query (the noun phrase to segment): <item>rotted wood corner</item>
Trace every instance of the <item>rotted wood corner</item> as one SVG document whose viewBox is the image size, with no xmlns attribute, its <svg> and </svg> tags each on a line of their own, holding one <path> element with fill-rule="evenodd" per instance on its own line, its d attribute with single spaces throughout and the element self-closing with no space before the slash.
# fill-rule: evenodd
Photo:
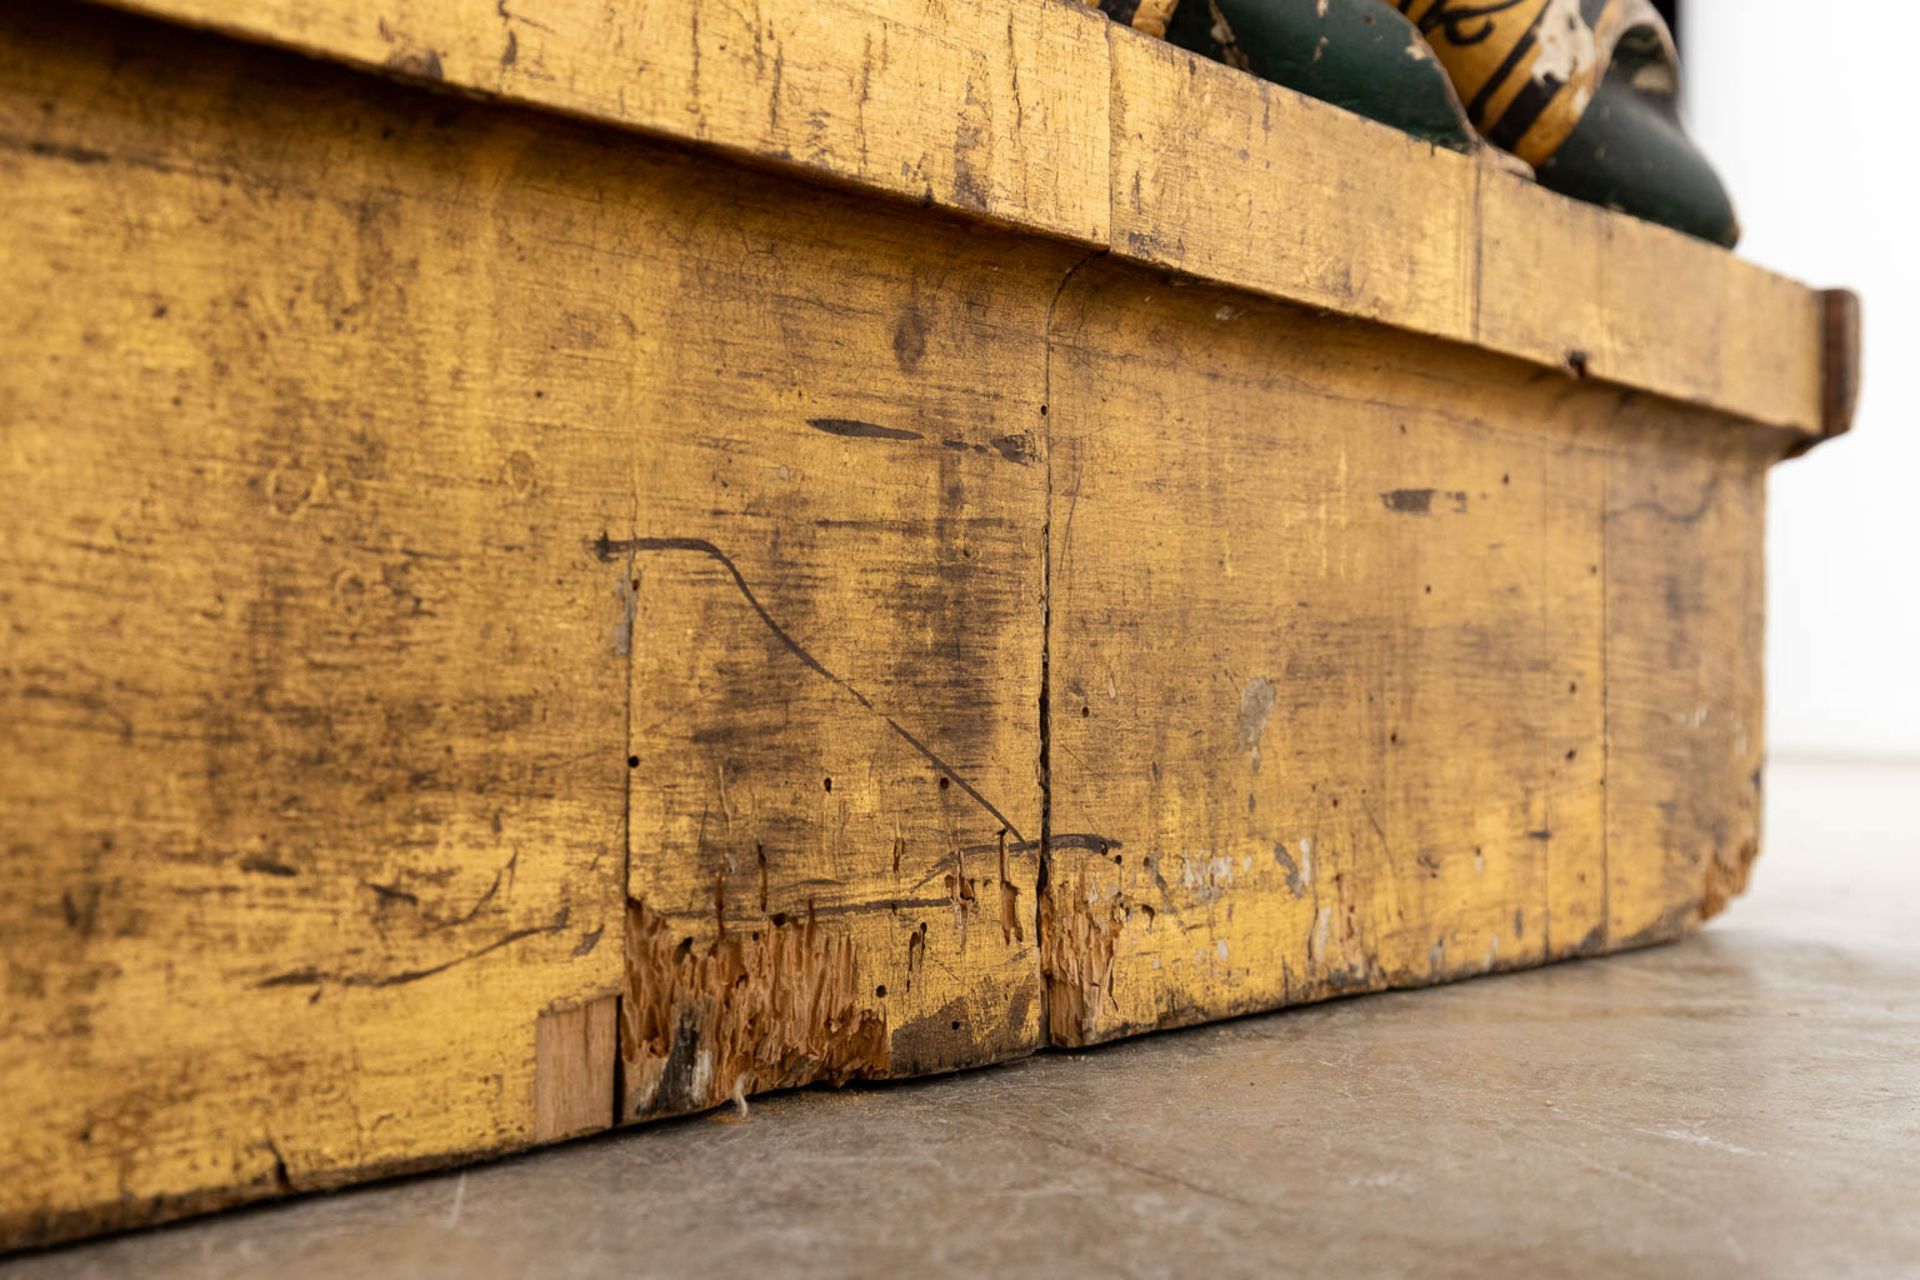
<svg viewBox="0 0 1920 1280">
<path fill-rule="evenodd" d="M 0 589 L 10 630 L 0 662 L 0 1247 L 18 1247 L 504 1152 L 782 1088 L 921 1075 L 1351 993 L 1439 982 L 1675 938 L 1739 892 L 1759 843 L 1765 470 L 1849 421 L 1857 321 L 1849 303 L 1122 30 L 1077 4 L 936 12 L 911 0 L 735 7 L 680 0 L 602 10 L 531 0 L 480 15 L 458 0 L 144 0 L 119 6 L 0 4 L 0 431 Z"/>
</svg>

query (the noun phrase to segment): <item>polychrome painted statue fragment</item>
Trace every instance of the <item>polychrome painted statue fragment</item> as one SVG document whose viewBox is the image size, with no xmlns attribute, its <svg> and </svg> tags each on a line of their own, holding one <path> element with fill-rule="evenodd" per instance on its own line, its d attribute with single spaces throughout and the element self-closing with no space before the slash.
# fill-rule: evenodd
<svg viewBox="0 0 1920 1280">
<path fill-rule="evenodd" d="M 1678 61 L 1671 33 L 1649 0 L 1205 0 L 1098 0 L 1103 11 L 1140 30 L 1452 149 L 1511 156 L 1551 189 L 1731 247 L 1740 234 L 1731 201 L 1711 166 L 1685 133 L 1677 111 Z"/>
</svg>

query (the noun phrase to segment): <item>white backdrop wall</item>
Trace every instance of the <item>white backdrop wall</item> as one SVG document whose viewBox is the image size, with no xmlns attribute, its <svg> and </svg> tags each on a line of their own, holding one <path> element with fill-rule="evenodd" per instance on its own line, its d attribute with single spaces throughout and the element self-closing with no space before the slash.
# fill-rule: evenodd
<svg viewBox="0 0 1920 1280">
<path fill-rule="evenodd" d="M 1864 391 L 1853 435 L 1774 470 L 1770 488 L 1768 681 L 1770 750 L 1774 756 L 1920 756 L 1920 392 L 1920 122 L 1911 93 L 1920 79 L 1911 5 L 1883 0 L 1685 0 L 1681 12 L 1687 114 L 1691 128 L 1731 186 L 1745 227 L 1740 254 L 1815 285 L 1844 284 L 1862 293 L 1865 312 Z"/>
</svg>

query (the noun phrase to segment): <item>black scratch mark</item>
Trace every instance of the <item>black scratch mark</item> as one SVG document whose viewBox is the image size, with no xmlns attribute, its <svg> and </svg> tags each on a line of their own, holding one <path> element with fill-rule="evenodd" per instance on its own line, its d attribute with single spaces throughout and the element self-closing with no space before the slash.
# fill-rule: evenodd
<svg viewBox="0 0 1920 1280">
<path fill-rule="evenodd" d="M 888 427 L 852 419 L 823 417 L 807 419 L 807 425 L 825 433 L 847 438 L 904 441 L 919 441 L 925 438 L 918 433 L 910 430 Z"/>
<path fill-rule="evenodd" d="M 782 627 L 759 600 L 732 559 L 712 542 L 697 538 L 640 538 L 616 541 L 604 533 L 589 546 L 600 561 L 609 562 L 626 552 L 688 552 L 703 555 L 721 565 L 729 573 L 739 593 L 783 646 L 811 670 L 843 690 L 869 712 L 880 718 L 891 730 L 956 785 L 1005 828 L 1019 842 L 1026 838 L 998 808 L 920 739 L 891 717 L 881 712 L 867 696 L 842 677 L 829 670 Z"/>
<path fill-rule="evenodd" d="M 1656 500 L 1641 501 L 1618 508 L 1608 513 L 1608 518 L 1613 519 L 1629 513 L 1647 512 L 1672 523 L 1687 526 L 1699 523 L 1711 510 L 1718 493 L 1720 478 L 1716 476 L 1710 478 L 1696 506 L 1686 511 L 1677 511 Z"/>
<path fill-rule="evenodd" d="M 571 911 L 563 906 L 550 925 L 515 930 L 478 949 L 433 966 L 390 974 L 355 974 L 331 975 L 312 969 L 297 970 L 271 977 L 254 984 L 256 989 L 291 986 L 316 986 L 331 982 L 344 987 L 383 988 L 408 984 L 446 971 L 533 936 L 555 933 L 565 929 Z"/>
</svg>

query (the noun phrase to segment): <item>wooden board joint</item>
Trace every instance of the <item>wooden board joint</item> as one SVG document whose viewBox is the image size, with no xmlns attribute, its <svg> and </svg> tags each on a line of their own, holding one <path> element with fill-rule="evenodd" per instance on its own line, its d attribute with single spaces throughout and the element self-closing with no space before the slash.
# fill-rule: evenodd
<svg viewBox="0 0 1920 1280">
<path fill-rule="evenodd" d="M 615 1123 L 619 996 L 607 994 L 584 1003 L 543 1012 L 536 1025 L 534 1141 L 542 1144 L 607 1129 Z"/>
</svg>

